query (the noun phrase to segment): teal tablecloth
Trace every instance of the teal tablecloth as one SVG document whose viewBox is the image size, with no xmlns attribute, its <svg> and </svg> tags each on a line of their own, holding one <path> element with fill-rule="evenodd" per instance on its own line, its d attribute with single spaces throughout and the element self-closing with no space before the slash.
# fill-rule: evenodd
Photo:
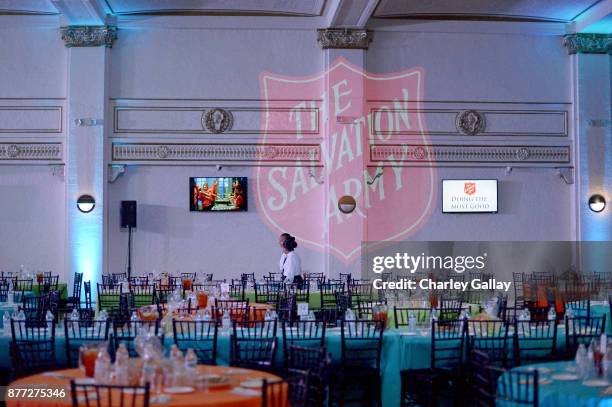
<svg viewBox="0 0 612 407">
<path fill-rule="evenodd" d="M 612 407 L 612 396 L 608 396 L 601 394 L 607 387 L 589 387 L 583 384 L 581 380 L 569 381 L 562 381 L 553 379 L 553 376 L 560 374 L 567 374 L 575 366 L 574 362 L 554 362 L 548 363 L 529 365 L 533 367 L 545 367 L 553 370 L 552 372 L 538 375 L 541 381 L 543 377 L 553 381 L 548 384 L 540 384 L 538 388 L 539 400 L 539 407 Z M 510 407 L 511 404 L 505 402 L 498 402 L 497 406 Z M 520 366 L 513 370 L 524 370 L 528 366 Z M 575 370 L 570 373 L 575 374 Z"/>
<path fill-rule="evenodd" d="M 612 336 L 612 322 L 610 312 L 610 308 L 607 302 L 592 304 L 590 308 L 590 312 L 591 316 L 598 317 L 602 317 L 600 316 L 606 315 L 606 332 L 608 336 Z"/>
</svg>

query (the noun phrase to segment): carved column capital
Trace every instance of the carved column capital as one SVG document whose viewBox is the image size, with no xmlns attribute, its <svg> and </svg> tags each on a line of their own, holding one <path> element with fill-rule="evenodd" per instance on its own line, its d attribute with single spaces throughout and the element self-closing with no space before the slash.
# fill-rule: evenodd
<svg viewBox="0 0 612 407">
<path fill-rule="evenodd" d="M 113 43 L 117 38 L 117 27 L 105 25 L 103 26 L 73 26 L 61 27 L 61 37 L 67 47 L 91 47 L 104 46 L 111 49 Z"/>
<path fill-rule="evenodd" d="M 569 34 L 564 36 L 563 43 L 567 48 L 570 55 L 579 53 L 592 54 L 612 54 L 612 35 L 608 34 L 594 34 L 579 33 L 575 34 Z"/>
<path fill-rule="evenodd" d="M 373 38 L 373 32 L 365 29 L 346 29 L 326 28 L 326 29 L 317 29 L 317 40 L 322 49 L 328 49 L 332 48 L 339 49 L 360 49 L 367 50 L 369 45 Z"/>
</svg>

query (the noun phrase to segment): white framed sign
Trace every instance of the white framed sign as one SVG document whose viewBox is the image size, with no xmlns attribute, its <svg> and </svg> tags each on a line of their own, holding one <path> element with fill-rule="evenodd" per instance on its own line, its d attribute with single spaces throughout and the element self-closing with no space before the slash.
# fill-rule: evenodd
<svg viewBox="0 0 612 407">
<path fill-rule="evenodd" d="M 482 179 L 478 180 L 442 180 L 442 195 L 443 213 L 498 213 L 498 194 L 497 187 L 498 181 L 494 179 Z"/>
<path fill-rule="evenodd" d="M 308 316 L 309 314 L 309 303 L 303 302 L 305 303 L 299 302 L 301 303 L 297 303 L 297 312 L 298 316 L 302 317 L 303 316 Z"/>
</svg>

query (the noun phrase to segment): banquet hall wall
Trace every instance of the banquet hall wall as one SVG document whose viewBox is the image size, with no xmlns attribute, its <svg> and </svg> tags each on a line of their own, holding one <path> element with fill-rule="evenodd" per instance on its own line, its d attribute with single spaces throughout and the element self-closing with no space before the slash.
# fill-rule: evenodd
<svg viewBox="0 0 612 407">
<path fill-rule="evenodd" d="M 177 28 L 170 24 L 146 28 L 126 23 L 110 51 L 109 94 L 106 135 L 121 141 L 156 142 L 202 142 L 203 135 L 154 133 L 113 135 L 113 106 L 154 104 L 165 107 L 205 104 L 209 106 L 254 106 L 261 102 L 259 75 L 265 71 L 291 76 L 312 75 L 325 68 L 324 53 L 317 44 L 315 31 L 295 29 L 231 29 Z M 451 108 L 469 108 L 471 102 L 492 102 L 496 108 L 517 104 L 537 111 L 542 103 L 568 111 L 568 136 L 563 139 L 573 144 L 571 77 L 570 62 L 559 33 L 548 30 L 523 31 L 519 23 L 498 25 L 425 23 L 405 31 L 375 29 L 375 38 L 365 56 L 365 69 L 378 74 L 419 66 L 425 70 L 424 104 L 433 108 L 442 100 Z M 247 213 L 225 214 L 190 213 L 187 206 L 189 176 L 247 176 L 253 184 L 253 168 L 247 164 L 226 166 L 218 172 L 214 165 L 161 165 L 151 162 L 128 166 L 125 174 L 106 186 L 106 271 L 118 272 L 126 267 L 127 233 L 119 228 L 119 201 L 138 200 L 138 226 L 134 236 L 134 267 L 137 273 L 152 270 L 211 270 L 220 278 L 236 277 L 243 271 L 267 272 L 276 268 L 279 252 L 276 233 L 267 228 L 251 200 Z M 499 214 L 443 215 L 439 198 L 430 220 L 408 239 L 431 240 L 571 240 L 576 238 L 575 185 L 566 184 L 553 168 L 536 168 L 471 165 L 457 167 L 441 166 L 437 178 L 499 178 Z M 68 279 L 65 263 L 66 207 L 73 204 L 66 197 L 64 179 L 46 166 L 27 165 L 5 166 L 0 166 L 0 216 L 4 217 L 0 231 L 0 268 L 13 269 L 22 264 L 59 271 Z M 55 28 L 18 28 L 1 30 L 9 47 L 0 47 L 1 60 L 12 60 L 11 64 L 0 64 L 0 94 L 2 105 L 36 103 L 66 105 L 67 52 Z M 302 247 L 303 269 L 318 271 L 327 268 L 324 253 Z M 67 127 L 63 116 L 64 127 L 58 134 L 0 133 L 0 137 L 12 140 L 64 139 Z M 258 134 L 208 138 L 213 142 L 254 142 Z M 358 267 L 332 259 L 329 267 L 331 275 Z M 311 220 L 324 230 L 326 222 L 322 208 L 320 218 Z M 535 141 L 528 134 L 516 140 Z M 459 145 L 465 136 L 452 136 Z"/>
</svg>

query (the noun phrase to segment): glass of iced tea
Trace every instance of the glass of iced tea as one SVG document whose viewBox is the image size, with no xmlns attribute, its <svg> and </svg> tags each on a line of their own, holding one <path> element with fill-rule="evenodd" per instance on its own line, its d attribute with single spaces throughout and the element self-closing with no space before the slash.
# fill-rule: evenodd
<svg viewBox="0 0 612 407">
<path fill-rule="evenodd" d="M 208 296 L 205 292 L 201 291 L 198 291 L 196 295 L 197 300 L 199 309 L 205 309 L 207 305 L 208 300 Z"/>
<path fill-rule="evenodd" d="M 381 305 L 373 307 L 373 310 L 372 319 L 375 320 L 383 321 L 385 329 L 387 328 L 388 311 L 386 306 L 384 305 Z"/>
<path fill-rule="evenodd" d="M 192 283 L 193 283 L 191 278 L 183 278 L 182 281 L 183 289 L 186 291 L 188 291 L 192 289 Z"/>
<path fill-rule="evenodd" d="M 94 377 L 95 364 L 99 350 L 99 344 L 96 343 L 82 344 L 79 349 L 79 368 L 84 372 L 87 377 Z"/>
</svg>

